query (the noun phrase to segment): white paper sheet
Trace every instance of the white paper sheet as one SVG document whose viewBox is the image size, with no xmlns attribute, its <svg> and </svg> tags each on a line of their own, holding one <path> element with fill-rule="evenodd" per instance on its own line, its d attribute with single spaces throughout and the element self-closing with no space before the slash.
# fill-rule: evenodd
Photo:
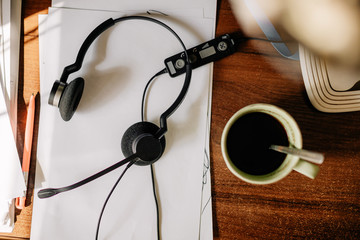
<svg viewBox="0 0 360 240">
<path fill-rule="evenodd" d="M 70 76 L 70 80 L 82 75 L 85 79 L 85 90 L 79 107 L 72 120 L 66 123 L 61 120 L 57 109 L 47 104 L 48 95 L 54 80 L 59 78 L 64 66 L 72 64 L 81 44 L 93 28 L 109 17 L 119 17 L 119 13 L 57 9 L 50 9 L 44 33 L 46 43 L 41 38 L 40 45 L 42 61 L 41 72 L 41 107 L 35 194 L 43 187 L 60 187 L 80 180 L 110 165 L 123 158 L 120 147 L 120 143 L 123 132 L 133 123 L 140 121 L 140 108 L 142 91 L 148 79 L 164 67 L 163 62 L 165 58 L 182 50 L 178 42 L 166 31 L 152 23 L 133 21 L 124 22 L 104 33 L 90 48 L 81 71 Z M 180 108 L 168 119 L 167 147 L 163 156 L 155 165 L 155 172 L 158 185 L 161 210 L 161 226 L 163 239 L 195 239 L 199 237 L 203 172 L 204 147 L 206 143 L 206 128 L 211 69 L 209 65 L 193 71 L 192 82 L 187 96 Z M 103 203 L 110 189 L 123 169 L 123 167 L 81 188 L 41 201 L 35 195 L 31 239 L 88 239 L 94 237 L 98 217 Z M 126 174 L 114 193 L 105 211 L 100 230 L 100 239 L 156 239 L 156 215 L 152 193 L 149 168 L 133 166 Z M 147 107 L 147 120 L 157 123 L 160 115 L 172 102 L 178 94 L 183 82 L 184 75 L 174 79 L 164 75 L 155 81 L 150 90 Z M 200 18 L 184 18 L 180 24 L 163 18 L 182 38 L 189 48 L 213 37 L 213 21 Z"/>
<path fill-rule="evenodd" d="M 15 197 L 23 196 L 26 188 L 21 168 L 19 156 L 17 151 L 14 137 L 11 126 L 9 117 L 6 106 L 4 97 L 1 90 L 0 95 L 0 164 L 0 232 L 12 232 L 14 221 L 14 211 L 12 201 Z"/>
<path fill-rule="evenodd" d="M 174 0 L 170 0 L 166 1 L 162 0 L 150 0 L 152 1 L 144 0 L 105 0 L 99 1 L 77 0 L 67 1 L 69 0 L 52 0 L 52 7 L 57 7 L 83 9 L 105 10 L 112 11 L 141 11 L 154 10 L 164 11 L 179 10 L 183 12 L 189 11 L 193 11 L 195 9 L 199 9 L 204 12 L 202 17 L 214 19 L 216 18 L 216 0 L 184 0 L 180 1 Z"/>
<path fill-rule="evenodd" d="M 0 0 L 0 5 L 1 11 L 0 15 L 1 25 L 0 33 L 1 37 L 0 42 L 0 50 L 1 80 L 1 84 L 3 88 L 3 92 L 12 125 L 13 131 L 16 137 L 17 111 L 18 81 L 19 65 L 20 32 L 21 16 L 21 0 Z"/>
<path fill-rule="evenodd" d="M 13 199 L 23 195 L 26 188 L 20 164 L 20 160 L 17 152 L 15 138 L 16 134 L 17 112 L 18 71 L 19 61 L 21 6 L 21 0 L 0 0 L 0 82 L 0 232 L 12 232 L 14 225 L 14 203 Z"/>
</svg>

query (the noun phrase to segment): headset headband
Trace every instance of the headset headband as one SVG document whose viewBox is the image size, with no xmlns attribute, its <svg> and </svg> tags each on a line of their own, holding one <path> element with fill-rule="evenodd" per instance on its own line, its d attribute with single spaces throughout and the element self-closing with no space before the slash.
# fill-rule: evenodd
<svg viewBox="0 0 360 240">
<path fill-rule="evenodd" d="M 161 138 L 165 134 L 167 130 L 167 119 L 179 106 L 182 102 L 185 97 L 189 87 L 191 78 L 192 69 L 186 48 L 183 42 L 174 30 L 164 23 L 156 19 L 148 17 L 142 16 L 127 16 L 114 19 L 111 18 L 105 21 L 98 26 L 90 33 L 81 46 L 77 55 L 75 63 L 65 67 L 61 76 L 60 80 L 60 84 L 66 84 L 69 75 L 79 70 L 82 66 L 85 55 L 90 46 L 98 36 L 100 36 L 104 31 L 113 26 L 117 23 L 128 20 L 140 20 L 149 21 L 157 24 L 165 28 L 173 34 L 180 43 L 183 49 L 184 49 L 186 66 L 186 73 L 184 83 L 182 88 L 178 96 L 174 102 L 165 112 L 161 114 L 160 119 L 160 130 L 154 135 L 158 138 Z M 52 96 L 50 96 L 49 102 L 52 101 Z"/>
</svg>

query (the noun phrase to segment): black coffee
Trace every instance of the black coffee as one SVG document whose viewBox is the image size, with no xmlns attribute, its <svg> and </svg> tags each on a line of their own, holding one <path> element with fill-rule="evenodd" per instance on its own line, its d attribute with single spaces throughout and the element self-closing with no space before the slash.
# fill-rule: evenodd
<svg viewBox="0 0 360 240">
<path fill-rule="evenodd" d="M 268 149 L 273 144 L 287 146 L 289 145 L 286 132 L 280 122 L 268 114 L 257 112 L 255 113 L 250 113 L 239 118 L 229 130 L 227 138 L 227 146 L 228 154 L 231 160 L 236 166 L 240 170 L 249 174 L 256 175 L 262 175 L 267 174 L 277 169 L 283 162 L 286 156 L 287 155 Z"/>
</svg>

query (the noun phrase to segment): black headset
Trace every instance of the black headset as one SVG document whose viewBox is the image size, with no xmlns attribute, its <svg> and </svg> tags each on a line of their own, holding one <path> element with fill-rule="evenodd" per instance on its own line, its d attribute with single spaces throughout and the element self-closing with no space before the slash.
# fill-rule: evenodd
<svg viewBox="0 0 360 240">
<path fill-rule="evenodd" d="M 165 148 L 165 139 L 164 135 L 167 131 L 167 119 L 178 107 L 184 99 L 190 84 L 191 74 L 192 70 L 185 45 L 177 34 L 167 25 L 160 21 L 153 18 L 142 16 L 128 16 L 115 19 L 110 18 L 102 23 L 91 32 L 80 48 L 75 63 L 65 67 L 61 76 L 53 85 L 50 95 L 48 103 L 59 108 L 60 114 L 63 120 L 68 121 L 72 118 L 80 101 L 84 88 L 84 79 L 79 77 L 67 84 L 68 76 L 81 68 L 86 52 L 94 40 L 106 30 L 119 22 L 127 20 L 143 20 L 155 23 L 167 29 L 177 38 L 185 52 L 186 72 L 184 83 L 179 95 L 174 102 L 160 117 L 160 127 L 150 122 L 139 122 L 134 124 L 128 128 L 123 137 L 121 143 L 121 148 L 125 157 L 129 157 L 135 153 L 137 159 L 135 164 L 140 165 L 148 165 L 153 163 L 159 159 L 163 153 Z"/>
<path fill-rule="evenodd" d="M 59 81 L 55 81 L 51 90 L 48 103 L 59 108 L 60 114 L 64 121 L 69 121 L 74 114 L 79 104 L 84 88 L 84 79 L 79 77 L 69 83 L 67 81 L 69 75 L 81 69 L 82 64 L 87 50 L 97 37 L 101 35 L 104 31 L 118 23 L 127 20 L 137 20 L 150 21 L 163 27 L 172 33 L 180 43 L 184 51 L 185 71 L 186 69 L 184 83 L 178 96 L 169 108 L 160 115 L 160 127 L 153 123 L 144 121 L 138 122 L 129 127 L 125 132 L 121 141 L 121 150 L 126 158 L 101 171 L 74 184 L 59 188 L 48 188 L 38 191 L 38 198 L 48 198 L 63 192 L 77 188 L 102 176 L 110 172 L 127 163 L 127 165 L 113 187 L 106 199 L 100 214 L 98 221 L 95 239 L 98 239 L 100 224 L 104 210 L 109 199 L 117 185 L 127 170 L 134 164 L 142 166 L 150 165 L 158 160 L 162 155 L 165 149 L 165 139 L 164 135 L 167 131 L 167 118 L 179 107 L 186 95 L 190 84 L 192 69 L 187 51 L 183 42 L 173 29 L 164 23 L 153 18 L 142 16 L 127 16 L 114 19 L 110 18 L 99 25 L 90 33 L 81 46 L 76 58 L 75 63 L 65 67 Z M 157 225 L 158 239 L 160 239 L 159 224 L 159 213 L 154 184 L 154 179 L 152 179 L 155 200 L 157 208 Z M 167 72 L 163 70 L 154 76 L 150 81 L 159 74 Z M 146 91 L 147 85 L 144 92 Z"/>
<path fill-rule="evenodd" d="M 187 51 L 183 42 L 173 29 L 164 23 L 153 18 L 142 16 L 127 16 L 114 19 L 110 18 L 99 25 L 90 33 L 81 46 L 76 58 L 75 63 L 65 67 L 59 81 L 55 81 L 51 90 L 48 103 L 59 108 L 60 114 L 64 121 L 69 121 L 74 114 L 79 104 L 84 88 L 84 79 L 79 77 L 69 83 L 67 81 L 69 75 L 81 69 L 82 64 L 87 50 L 97 37 L 101 35 L 104 31 L 118 23 L 127 20 L 140 20 L 153 22 L 163 27 L 172 33 L 180 43 L 185 52 L 185 69 L 186 71 L 184 83 L 178 96 L 169 108 L 160 115 L 160 127 L 153 123 L 144 121 L 138 122 L 129 127 L 125 132 L 121 141 L 121 148 L 125 158 L 109 167 L 89 177 L 71 185 L 59 188 L 48 188 L 38 191 L 38 198 L 46 198 L 51 197 L 59 193 L 68 191 L 77 188 L 102 176 L 110 172 L 127 163 L 127 165 L 111 190 L 103 206 L 98 222 L 96 233 L 96 240 L 98 237 L 101 219 L 106 205 L 112 193 L 128 168 L 134 164 L 142 166 L 150 165 L 158 160 L 162 155 L 165 149 L 165 139 L 164 135 L 167 131 L 167 118 L 179 107 L 186 95 L 190 84 L 192 69 Z M 158 221 L 158 239 L 160 238 L 159 229 L 159 219 Z M 159 218 L 158 208 L 157 210 L 157 220 Z M 155 200 L 158 205 L 154 191 Z M 163 73 L 164 71 L 158 72 Z"/>
<path fill-rule="evenodd" d="M 68 186 L 60 188 L 48 188 L 38 191 L 38 198 L 47 198 L 55 195 L 81 186 L 100 177 L 109 172 L 127 163 L 135 164 L 142 166 L 149 165 L 157 161 L 162 155 L 165 149 L 165 139 L 164 135 L 167 131 L 167 119 L 179 106 L 185 97 L 189 87 L 191 78 L 192 68 L 190 64 L 189 57 L 183 42 L 174 30 L 164 23 L 156 19 L 143 16 L 127 16 L 114 19 L 110 18 L 99 25 L 90 33 L 81 46 L 76 58 L 75 63 L 65 67 L 59 80 L 55 81 L 51 90 L 48 103 L 59 108 L 60 114 L 64 121 L 69 121 L 74 114 L 80 101 L 84 88 L 84 79 L 79 77 L 67 84 L 68 76 L 81 68 L 86 52 L 95 39 L 103 32 L 117 23 L 128 20 L 137 20 L 150 21 L 163 27 L 172 33 L 180 43 L 185 52 L 185 67 L 186 71 L 184 83 L 178 96 L 169 108 L 160 115 L 160 127 L 153 123 L 144 121 L 138 122 L 129 127 L 125 132 L 121 141 L 121 148 L 124 155 L 125 159 L 83 180 Z"/>
</svg>

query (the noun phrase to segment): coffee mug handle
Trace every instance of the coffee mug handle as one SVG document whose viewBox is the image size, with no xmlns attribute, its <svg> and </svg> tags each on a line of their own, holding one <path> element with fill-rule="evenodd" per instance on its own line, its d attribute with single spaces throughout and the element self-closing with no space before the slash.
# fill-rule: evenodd
<svg viewBox="0 0 360 240">
<path fill-rule="evenodd" d="M 302 174 L 312 179 L 314 179 L 317 175 L 319 171 L 319 166 L 306 161 L 301 159 L 300 158 L 298 162 L 293 169 Z"/>
</svg>

